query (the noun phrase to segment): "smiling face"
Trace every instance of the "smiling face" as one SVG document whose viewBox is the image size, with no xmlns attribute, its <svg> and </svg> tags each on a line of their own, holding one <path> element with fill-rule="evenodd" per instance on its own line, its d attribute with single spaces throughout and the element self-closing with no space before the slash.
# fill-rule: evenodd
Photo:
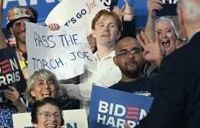
<svg viewBox="0 0 200 128">
<path fill-rule="evenodd" d="M 116 20 L 111 16 L 103 15 L 98 19 L 98 20 L 96 24 L 95 23 L 95 27 L 93 31 L 92 29 L 92 34 L 94 38 L 95 38 L 97 42 L 97 46 L 100 45 L 108 47 L 112 47 L 114 46 L 117 39 L 119 38 L 120 34 Z"/>
<path fill-rule="evenodd" d="M 13 24 L 10 29 L 13 34 L 15 37 L 17 41 L 17 42 L 24 43 L 24 45 L 26 41 L 26 37 L 25 39 L 26 35 L 25 22 L 29 22 L 31 21 L 27 18 L 21 18 L 23 19 L 16 20 Z"/>
<path fill-rule="evenodd" d="M 62 123 L 62 118 L 60 110 L 57 106 L 50 104 L 46 104 L 38 108 L 37 115 L 37 122 L 38 123 L 34 124 L 35 128 L 60 128 Z"/>
<path fill-rule="evenodd" d="M 53 82 L 54 81 L 46 80 L 38 79 L 38 80 L 35 84 L 31 90 L 31 96 L 34 97 L 35 100 L 40 100 L 46 97 L 55 97 L 56 95 L 56 91 L 55 86 Z"/>
<path fill-rule="evenodd" d="M 143 67 L 144 61 L 142 54 L 142 49 L 140 45 L 139 44 L 136 39 L 129 37 L 128 38 L 124 38 L 120 40 L 117 44 L 115 49 L 116 55 L 114 58 L 114 60 L 115 64 L 119 67 L 122 73 L 123 79 L 125 81 L 130 79 L 131 78 L 138 78 Z"/>
<path fill-rule="evenodd" d="M 157 31 L 156 29 L 158 39 L 162 50 L 164 51 L 165 55 L 169 55 L 171 53 L 176 49 L 175 45 L 176 41 L 176 36 L 174 31 L 173 30 L 172 25 L 168 22 L 170 21 L 164 20 L 160 20 L 157 24 Z"/>
</svg>

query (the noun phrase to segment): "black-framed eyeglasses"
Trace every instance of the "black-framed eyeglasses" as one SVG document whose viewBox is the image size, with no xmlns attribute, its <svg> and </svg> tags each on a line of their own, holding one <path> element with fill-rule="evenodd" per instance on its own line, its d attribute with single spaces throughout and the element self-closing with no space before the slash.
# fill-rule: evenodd
<svg viewBox="0 0 200 128">
<path fill-rule="evenodd" d="M 129 50 L 126 49 L 125 51 L 125 49 L 120 51 L 116 53 L 116 57 L 121 56 L 125 56 L 129 55 L 129 53 L 136 55 L 139 55 L 143 50 L 143 48 L 139 47 L 135 47 Z"/>
</svg>

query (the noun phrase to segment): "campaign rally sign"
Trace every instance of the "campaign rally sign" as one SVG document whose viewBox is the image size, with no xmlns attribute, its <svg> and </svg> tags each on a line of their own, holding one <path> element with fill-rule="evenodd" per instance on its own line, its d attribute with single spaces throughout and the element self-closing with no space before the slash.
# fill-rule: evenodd
<svg viewBox="0 0 200 128">
<path fill-rule="evenodd" d="M 63 110 L 64 127 L 65 128 L 88 128 L 88 126 L 86 110 L 82 109 L 78 109 L 74 110 Z M 31 113 L 27 113 L 29 112 L 25 113 L 21 113 L 13 114 L 12 113 L 13 123 L 14 128 L 33 128 L 31 121 Z"/>
<path fill-rule="evenodd" d="M 28 67 L 31 75 L 34 71 L 41 69 L 47 69 L 55 73 L 59 80 L 60 79 L 67 79 L 72 78 L 81 74 L 85 72 L 85 67 L 92 67 L 94 62 L 94 57 L 89 47 L 84 31 L 80 31 L 78 28 L 74 29 L 69 27 L 67 28 L 63 26 L 59 30 L 55 31 L 51 31 L 46 27 L 38 24 L 30 23 L 26 23 L 26 40 L 27 44 L 28 60 L 29 65 Z"/>
<path fill-rule="evenodd" d="M 38 22 L 43 24 L 46 18 L 53 8 L 57 6 L 60 2 L 61 0 L 4 0 L 3 5 L 3 14 L 2 23 L 4 28 L 6 27 L 7 19 L 6 19 L 9 8 L 10 9 L 17 6 L 29 6 L 33 8 L 37 11 L 38 15 Z M 147 5 L 146 7 L 147 0 L 128 0 L 129 2 L 134 8 L 136 22 L 136 26 L 144 26 L 146 21 L 147 13 Z M 70 2 L 65 6 L 64 10 L 60 10 L 60 13 L 64 13 L 67 15 L 70 11 L 70 14 L 72 14 L 71 11 L 74 12 L 74 9 L 76 9 L 76 13 L 77 12 L 75 15 L 70 15 L 72 19 L 73 18 L 76 18 L 77 21 L 77 19 L 76 14 L 78 14 L 78 17 L 83 16 L 79 19 L 83 19 L 84 16 L 85 17 L 83 8 L 87 9 L 85 2 L 80 8 L 76 8 L 76 7 L 80 5 L 78 4 L 88 1 L 90 0 L 62 0 L 64 2 Z M 121 8 L 124 4 L 124 0 L 95 0 L 95 1 L 103 3 L 104 6 L 106 6 L 106 8 L 110 8 L 110 6 L 117 5 Z M 55 20 L 62 19 L 65 17 L 60 17 L 60 15 L 58 14 L 59 17 L 55 16 L 54 18 Z M 72 5 L 71 3 L 77 3 L 78 5 L 71 10 L 72 7 Z M 87 5 L 91 6 L 89 7 L 94 7 L 92 3 Z M 95 5 L 99 6 L 99 3 Z M 87 11 L 87 15 L 88 13 L 90 11 Z M 66 18 L 68 17 L 69 19 L 68 15 Z M 82 13 L 81 11 L 82 9 Z"/>
<path fill-rule="evenodd" d="M 49 14 L 45 22 L 47 24 L 53 23 L 57 23 L 61 26 L 66 25 L 64 26 L 77 27 L 84 28 L 86 31 L 88 36 L 91 32 L 90 33 L 91 27 L 91 23 L 93 18 L 99 10 L 106 9 L 106 8 L 103 4 L 103 3 L 98 0 L 62 0 Z M 63 11 L 64 10 L 66 11 Z"/>
<path fill-rule="evenodd" d="M 162 7 L 164 8 L 158 11 L 156 11 L 156 16 L 176 16 L 177 14 L 176 9 L 177 5 L 177 1 L 179 0 L 162 0 L 163 4 Z"/>
<path fill-rule="evenodd" d="M 9 48 L 1 49 L 0 52 L 0 102 L 2 102 L 4 98 L 2 97 L 4 96 L 3 91 L 6 88 L 8 88 L 8 86 L 14 86 L 19 90 L 17 91 L 22 92 L 24 91 L 26 87 L 26 83 L 20 68 L 16 54 L 15 48 L 11 48 L 11 47 Z"/>
<path fill-rule="evenodd" d="M 152 97 L 143 96 L 134 94 L 132 93 L 124 92 L 96 86 L 93 86 L 92 91 L 90 107 L 89 122 L 89 127 L 94 128 L 123 128 L 126 121 L 129 124 L 130 128 L 132 128 L 139 124 L 139 120 L 140 120 L 146 116 L 151 106 L 153 99 Z"/>
</svg>

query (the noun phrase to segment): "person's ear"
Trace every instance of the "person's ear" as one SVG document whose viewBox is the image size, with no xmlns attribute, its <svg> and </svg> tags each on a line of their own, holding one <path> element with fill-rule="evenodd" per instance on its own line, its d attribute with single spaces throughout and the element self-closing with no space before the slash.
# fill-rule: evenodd
<svg viewBox="0 0 200 128">
<path fill-rule="evenodd" d="M 30 93 L 32 97 L 35 97 L 36 95 L 34 90 L 31 90 Z"/>
<path fill-rule="evenodd" d="M 96 38 L 96 34 L 94 29 L 93 28 L 91 33 L 93 38 Z"/>
<path fill-rule="evenodd" d="M 120 29 L 117 36 L 117 40 L 119 40 L 121 36 L 121 31 Z"/>
<path fill-rule="evenodd" d="M 38 127 L 37 124 L 33 123 L 35 124 L 32 124 L 32 126 L 33 128 L 37 128 Z"/>
<path fill-rule="evenodd" d="M 116 56 L 114 57 L 113 58 L 114 63 L 117 67 L 118 65 Z"/>
</svg>

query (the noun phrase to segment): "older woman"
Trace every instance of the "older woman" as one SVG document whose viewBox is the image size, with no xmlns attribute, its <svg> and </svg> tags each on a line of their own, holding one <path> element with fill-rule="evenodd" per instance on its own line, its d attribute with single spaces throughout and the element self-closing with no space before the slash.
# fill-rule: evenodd
<svg viewBox="0 0 200 128">
<path fill-rule="evenodd" d="M 70 99 L 69 100 L 66 94 L 62 94 L 61 90 L 59 87 L 58 81 L 55 75 L 55 74 L 50 71 L 46 69 L 42 69 L 38 71 L 35 71 L 30 77 L 27 83 L 27 87 L 26 92 L 27 100 L 29 101 L 30 105 L 34 102 L 38 100 L 41 100 L 45 98 L 46 97 L 52 97 L 57 99 L 61 102 L 63 110 L 64 109 L 74 109 L 79 108 L 79 101 Z"/>
<path fill-rule="evenodd" d="M 62 110 L 59 104 L 56 99 L 49 97 L 47 97 L 42 100 L 36 101 L 33 106 L 33 108 L 31 114 L 31 120 L 34 128 L 42 128 L 46 127 L 57 128 L 61 128 L 63 124 Z"/>
<path fill-rule="evenodd" d="M 45 69 L 40 69 L 42 70 L 36 71 L 34 72 L 29 79 L 27 83 L 26 95 L 29 102 L 32 102 L 36 100 L 40 100 L 46 97 L 52 97 L 56 98 L 58 97 L 58 93 L 59 87 L 56 76 L 51 72 L 50 71 Z"/>
</svg>

